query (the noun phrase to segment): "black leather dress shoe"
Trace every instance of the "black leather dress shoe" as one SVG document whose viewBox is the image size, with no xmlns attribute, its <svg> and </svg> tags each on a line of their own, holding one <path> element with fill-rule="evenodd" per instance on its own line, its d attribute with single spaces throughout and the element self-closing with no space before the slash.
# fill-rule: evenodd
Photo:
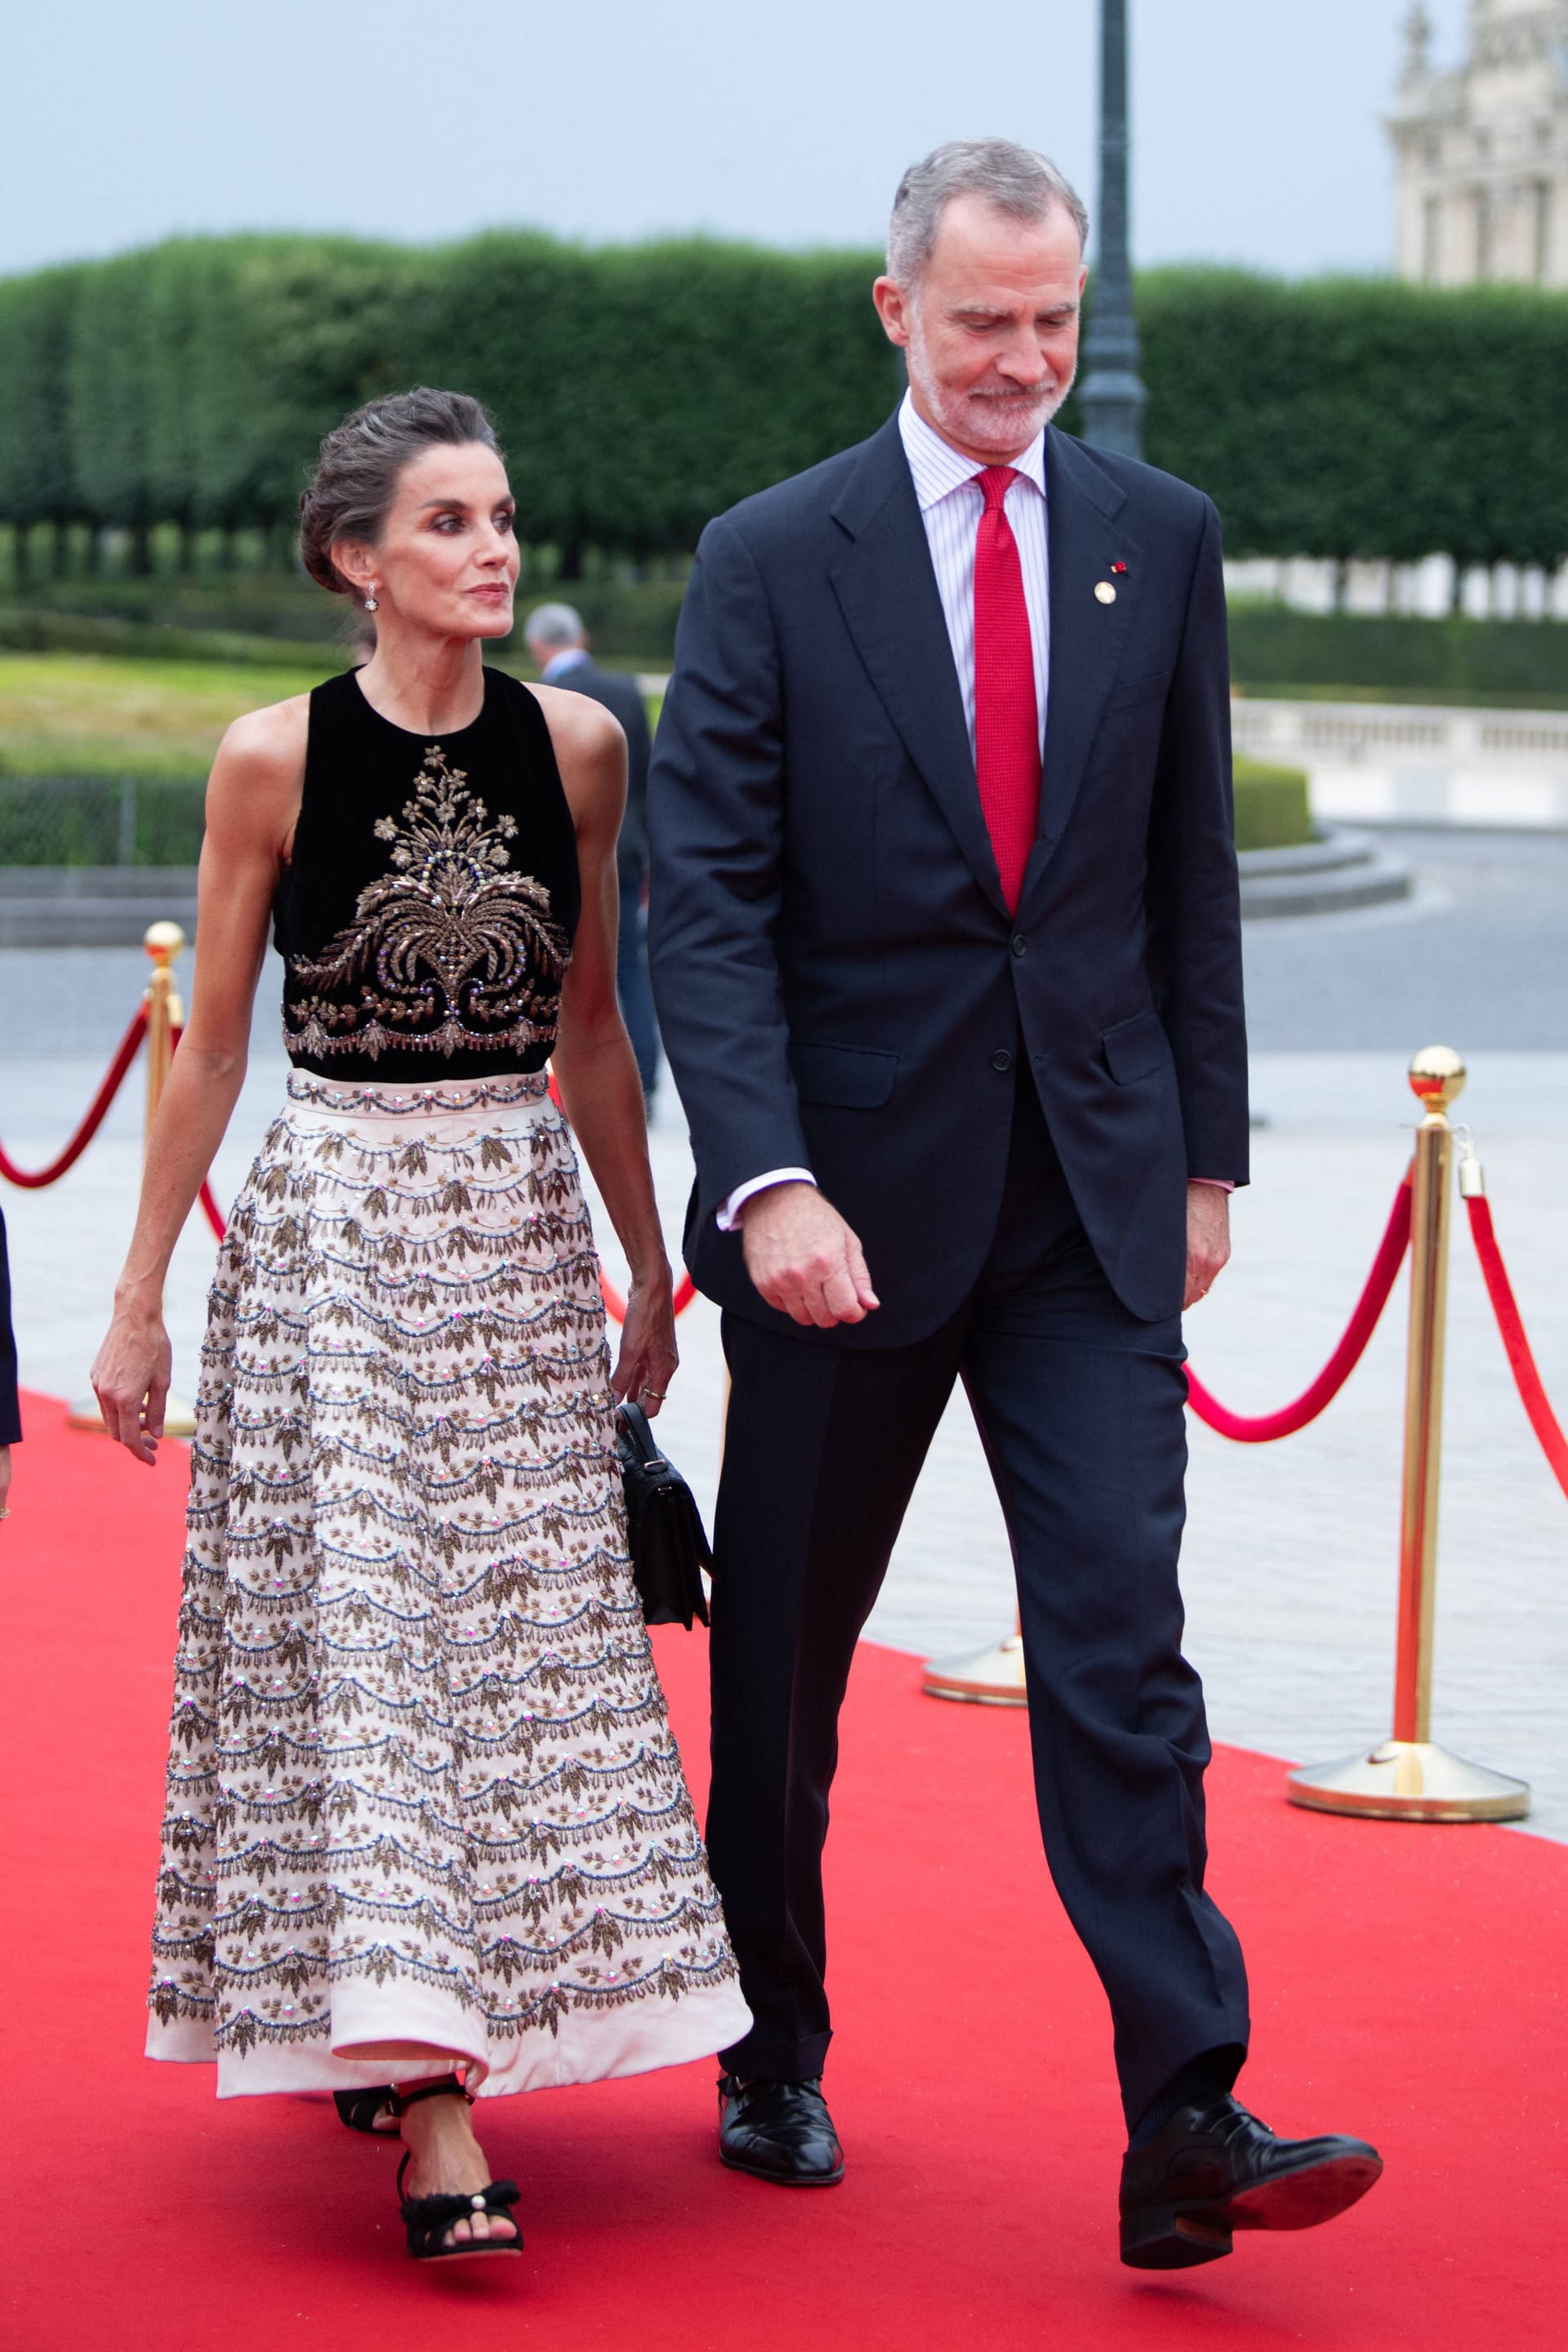
<svg viewBox="0 0 1568 2352">
<path fill-rule="evenodd" d="M 1331 2219 L 1363 2197 L 1383 2172 L 1382 2158 L 1367 2142 L 1338 2135 L 1284 2142 L 1227 2095 L 1215 2104 L 1181 2108 L 1145 2146 L 1129 2150 L 1123 2161 L 1120 2202 L 1121 2262 L 1133 2267 L 1179 2269 L 1229 2254 L 1236 2230 L 1304 2230 Z"/>
<path fill-rule="evenodd" d="M 721 2160 L 727 2166 L 780 2185 L 816 2187 L 837 2185 L 844 2178 L 844 2157 L 818 2079 L 800 2083 L 757 2077 L 744 2082 L 728 2073 L 719 2078 Z"/>
</svg>

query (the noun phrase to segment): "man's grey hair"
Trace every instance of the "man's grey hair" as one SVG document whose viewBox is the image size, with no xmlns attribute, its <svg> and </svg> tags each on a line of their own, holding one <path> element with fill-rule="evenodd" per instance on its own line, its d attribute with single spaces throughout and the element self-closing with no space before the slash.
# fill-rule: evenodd
<svg viewBox="0 0 1568 2352">
<path fill-rule="evenodd" d="M 994 138 L 945 142 L 906 171 L 897 191 L 889 231 L 887 258 L 888 276 L 908 291 L 917 290 L 932 253 L 946 206 L 955 197 L 965 194 L 978 196 L 1017 223 L 1036 224 L 1059 205 L 1073 219 L 1081 245 L 1087 245 L 1089 221 L 1085 205 L 1067 178 L 1047 157 L 1009 141 Z"/>
<path fill-rule="evenodd" d="M 576 610 L 564 603 L 553 602 L 540 605 L 529 614 L 524 623 L 523 634 L 526 644 L 558 650 L 577 645 L 585 635 L 583 620 Z"/>
</svg>

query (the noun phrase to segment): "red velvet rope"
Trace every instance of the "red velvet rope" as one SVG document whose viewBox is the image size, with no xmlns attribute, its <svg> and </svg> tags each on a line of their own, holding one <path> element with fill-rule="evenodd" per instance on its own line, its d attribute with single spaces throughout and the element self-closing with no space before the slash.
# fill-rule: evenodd
<svg viewBox="0 0 1568 2352">
<path fill-rule="evenodd" d="M 609 1281 L 601 1265 L 600 1281 L 606 1313 L 616 1324 L 624 1324 L 627 1302 Z M 695 1285 L 689 1274 L 683 1271 L 682 1278 L 675 1291 L 673 1311 L 678 1318 L 689 1307 L 697 1295 Z"/>
<path fill-rule="evenodd" d="M 41 1189 L 53 1183 L 68 1171 L 98 1131 L 142 1041 L 148 1023 L 145 1005 L 139 1006 L 95 1097 L 78 1131 L 58 1157 L 41 1171 L 27 1172 L 17 1167 L 0 1146 L 0 1176 L 22 1189 Z"/>
<path fill-rule="evenodd" d="M 614 1322 L 624 1325 L 626 1309 L 626 1300 L 609 1280 L 601 1265 L 600 1273 L 601 1291 L 606 1313 Z M 689 1275 L 683 1270 L 682 1279 L 676 1287 L 673 1305 L 674 1315 L 679 1317 L 690 1306 L 697 1294 L 695 1286 Z M 564 1108 L 552 1071 L 549 1080 L 549 1099 L 565 1117 Z"/>
<path fill-rule="evenodd" d="M 208 1178 L 203 1181 L 198 1195 L 198 1201 L 215 1237 L 221 1244 L 226 1236 L 226 1222 L 217 1204 Z M 170 1051 L 172 1058 L 184 1034 L 183 1024 L 171 1024 Z"/>
<path fill-rule="evenodd" d="M 1568 1444 L 1548 1400 L 1525 1333 L 1521 1318 L 1496 1238 L 1489 1202 L 1479 1194 L 1466 1200 L 1470 1227 L 1489 1294 L 1518 1391 L 1532 1428 L 1564 1493 L 1568 1496 Z"/>
<path fill-rule="evenodd" d="M 210 1180 L 204 1180 L 198 1195 L 199 1201 L 215 1237 L 221 1244 L 226 1236 L 226 1222 L 216 1202 L 211 1188 Z"/>
<path fill-rule="evenodd" d="M 147 1015 L 145 1004 L 139 1006 L 96 1097 L 78 1131 L 61 1154 L 40 1171 L 26 1171 L 16 1165 L 0 1145 L 0 1176 L 22 1189 L 41 1189 L 66 1174 L 98 1131 L 146 1034 Z M 220 1244 L 226 1236 L 226 1221 L 217 1204 L 208 1179 L 204 1180 L 197 1198 L 213 1233 Z M 607 1313 L 618 1323 L 624 1323 L 626 1303 L 601 1269 L 601 1286 Z M 685 1273 L 675 1292 L 674 1311 L 679 1316 L 689 1307 L 697 1294 L 690 1276 Z M 184 1029 L 177 1024 L 171 1028 L 171 1057 L 180 1042 Z M 559 1102 L 552 1081 L 552 1098 Z"/>
<path fill-rule="evenodd" d="M 1412 1207 L 1411 1180 L 1408 1172 L 1401 1184 L 1372 1270 L 1341 1341 L 1316 1381 L 1291 1403 L 1271 1414 L 1255 1417 L 1237 1415 L 1217 1402 L 1193 1373 L 1188 1373 L 1189 1403 L 1201 1421 L 1222 1435 L 1241 1443 L 1267 1443 L 1294 1433 L 1320 1415 L 1342 1388 L 1362 1357 L 1390 1296 L 1409 1244 Z"/>
</svg>

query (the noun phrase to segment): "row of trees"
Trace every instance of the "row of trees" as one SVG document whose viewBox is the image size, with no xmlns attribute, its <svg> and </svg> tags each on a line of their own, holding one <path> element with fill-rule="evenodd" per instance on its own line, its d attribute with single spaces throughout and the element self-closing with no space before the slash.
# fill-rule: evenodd
<svg viewBox="0 0 1568 2352">
<path fill-rule="evenodd" d="M 1447 290 L 1364 278 L 1289 283 L 1237 271 L 1184 269 L 1151 273 L 1138 289 L 1150 394 L 1146 439 L 1151 460 L 1205 488 L 1220 506 L 1232 554 L 1410 561 L 1447 552 L 1462 567 L 1506 562 L 1554 568 L 1568 556 L 1568 444 L 1562 388 L 1568 383 L 1568 295 L 1499 284 Z"/>
<path fill-rule="evenodd" d="M 143 550 L 152 527 L 288 530 L 320 435 L 365 396 L 415 382 L 443 382 L 478 393 L 497 415 L 529 539 L 559 547 L 568 578 L 586 546 L 638 558 L 689 550 L 710 514 L 872 431 L 895 401 L 900 373 L 868 303 L 876 257 L 848 252 L 797 256 L 702 240 L 594 250 L 508 231 L 432 250 L 296 235 L 192 239 L 0 282 L 0 520 L 121 528 Z M 1435 290 L 1375 280 L 1284 281 L 1191 268 L 1145 274 L 1137 289 L 1149 388 L 1148 455 L 1215 495 L 1235 553 L 1557 563 L 1568 556 L 1568 436 L 1562 427 L 1562 386 L 1568 382 L 1568 297 L 1510 288 Z"/>
<path fill-rule="evenodd" d="M 273 529 L 289 524 L 320 436 L 372 394 L 424 380 L 476 392 L 497 415 L 529 538 L 561 547 L 569 574 L 586 544 L 636 555 L 689 550 L 710 513 L 871 429 L 896 392 L 893 362 L 866 298 L 867 265 L 837 256 L 788 257 L 703 241 L 588 252 L 531 235 L 507 233 L 433 252 L 312 236 L 183 239 L 105 262 L 54 268 L 0 284 L 0 517 L 21 524 L 86 522 L 125 529 L 143 543 L 152 525 Z"/>
</svg>

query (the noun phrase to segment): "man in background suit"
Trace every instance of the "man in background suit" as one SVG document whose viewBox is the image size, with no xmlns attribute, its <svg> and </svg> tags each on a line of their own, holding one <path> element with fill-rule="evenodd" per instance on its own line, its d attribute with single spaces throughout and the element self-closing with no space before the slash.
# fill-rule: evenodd
<svg viewBox="0 0 1568 2352">
<path fill-rule="evenodd" d="M 1207 498 L 1163 474 L 1047 430 L 1075 371 L 1086 222 L 1080 201 L 1046 159 L 998 140 L 943 147 L 904 176 L 874 299 L 910 375 L 903 406 L 868 442 L 739 505 L 703 533 L 685 602 L 651 778 L 652 942 L 656 997 L 698 1164 L 686 1259 L 720 1307 L 732 1387 L 715 1532 L 710 1854 L 755 2026 L 722 2060 L 720 2152 L 727 2164 L 791 2186 L 831 2185 L 844 2159 L 820 2084 L 830 2035 L 821 1866 L 843 1689 L 918 1472 L 956 1379 L 966 1385 L 1007 1523 L 1018 1579 L 1038 1810 L 1052 1876 L 1107 1990 L 1129 2140 L 1120 2198 L 1122 2260 L 1168 2269 L 1227 2254 L 1235 2229 L 1303 2227 L 1342 2210 L 1382 2169 L 1363 2141 L 1280 2141 L 1231 2095 L 1249 2038 L 1247 1980 L 1237 1936 L 1205 1889 L 1204 1770 L 1209 1753 L 1200 1682 L 1181 1654 L 1185 1386 L 1181 1321 L 1226 1261 L 1228 1189 L 1247 1176 L 1247 1065 L 1229 767 L 1228 671 L 1218 520 Z M 1042 2084 L 1037 2162 L 1075 2163 L 1077 2129 Z M 963 1913 L 942 1928 L 962 1967 Z"/>
<path fill-rule="evenodd" d="M 607 709 L 621 725 L 627 742 L 627 802 L 617 848 L 620 913 L 616 971 L 617 992 L 642 1084 L 645 1104 L 651 1109 L 658 1072 L 659 1039 L 649 980 L 645 900 L 648 865 L 647 806 L 651 739 L 642 696 L 634 677 L 604 669 L 592 658 L 587 633 L 576 610 L 562 602 L 535 607 L 524 624 L 525 641 L 545 683 L 587 695 Z"/>
</svg>

